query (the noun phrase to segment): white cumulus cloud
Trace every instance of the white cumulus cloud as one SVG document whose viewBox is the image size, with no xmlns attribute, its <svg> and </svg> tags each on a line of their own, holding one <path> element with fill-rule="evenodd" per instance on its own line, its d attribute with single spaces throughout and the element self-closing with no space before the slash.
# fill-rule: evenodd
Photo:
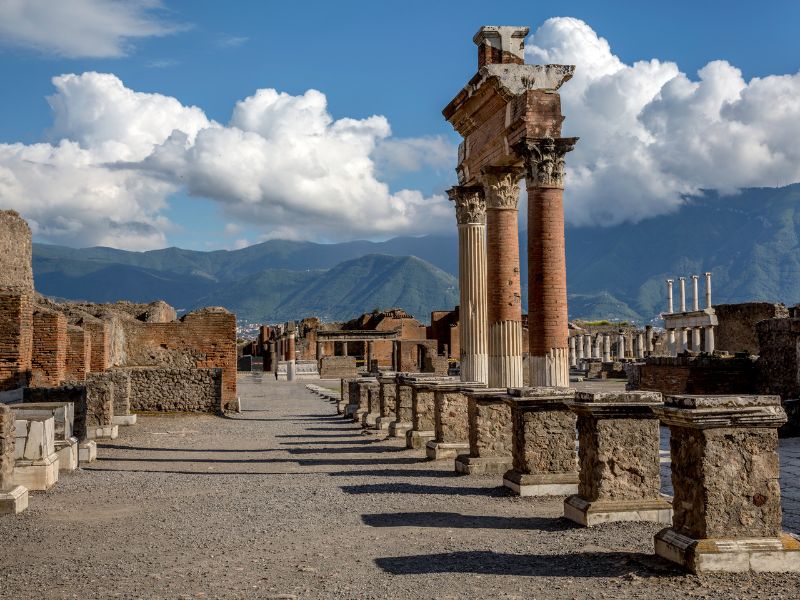
<svg viewBox="0 0 800 600">
<path fill-rule="evenodd" d="M 800 181 L 800 146 L 796 142 L 800 133 L 800 74 L 762 77 L 745 81 L 740 70 L 724 61 L 714 61 L 699 70 L 695 78 L 683 73 L 675 63 L 653 59 L 626 64 L 614 55 L 608 42 L 597 35 L 587 23 L 574 18 L 553 18 L 546 21 L 527 41 L 526 53 L 529 62 L 576 64 L 575 77 L 561 88 L 564 134 L 582 137 L 576 148 L 567 158 L 568 173 L 566 203 L 567 220 L 574 224 L 613 224 L 625 220 L 637 220 L 676 209 L 684 197 L 701 194 L 704 188 L 731 193 L 743 187 L 771 186 Z"/>
<path fill-rule="evenodd" d="M 0 44 L 9 47 L 19 47 L 70 58 L 116 58 L 128 54 L 133 39 L 168 35 L 185 27 L 162 20 L 157 13 L 162 4 L 156 0 L 0 0 Z"/>
<path fill-rule="evenodd" d="M 200 108 L 182 105 L 176 98 L 130 90 L 115 75 L 91 73 L 54 77 L 55 93 L 48 98 L 54 118 L 49 134 L 52 142 L 29 145 L 0 143 L 0 205 L 18 210 L 31 221 L 40 239 L 71 245 L 104 245 L 136 249 L 163 247 L 172 225 L 164 215 L 169 196 L 182 189 L 192 196 L 212 199 L 231 219 L 262 231 L 260 236 L 334 240 L 433 231 L 450 224 L 453 212 L 443 196 L 426 197 L 417 190 L 391 190 L 378 176 L 373 155 L 378 145 L 392 139 L 389 123 L 383 116 L 335 119 L 329 114 L 325 95 L 313 89 L 297 97 L 266 88 L 237 103 L 226 126 L 208 119 Z"/>
</svg>

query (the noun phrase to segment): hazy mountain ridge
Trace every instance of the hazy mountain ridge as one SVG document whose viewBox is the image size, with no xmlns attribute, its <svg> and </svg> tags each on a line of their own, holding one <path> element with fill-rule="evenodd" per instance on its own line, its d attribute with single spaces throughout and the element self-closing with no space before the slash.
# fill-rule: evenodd
<svg viewBox="0 0 800 600">
<path fill-rule="evenodd" d="M 431 310 L 451 307 L 457 303 L 457 236 L 453 234 L 395 238 L 384 242 L 357 241 L 337 244 L 272 240 L 239 250 L 206 252 L 169 248 L 146 252 L 131 252 L 107 248 L 76 249 L 34 243 L 34 273 L 38 290 L 47 295 L 109 302 L 123 298 L 140 301 L 162 298 L 179 308 L 189 309 L 208 304 L 224 305 L 250 320 L 281 320 L 314 314 L 329 319 L 345 319 L 364 311 L 398 305 L 425 320 Z M 567 227 L 566 238 L 571 317 L 651 320 L 665 305 L 664 278 L 713 271 L 714 303 L 760 300 L 797 304 L 800 294 L 800 183 L 788 187 L 748 189 L 735 196 L 721 197 L 713 193 L 690 201 L 675 213 L 631 224 L 608 227 Z M 521 232 L 523 300 L 527 297 L 526 234 Z"/>
</svg>

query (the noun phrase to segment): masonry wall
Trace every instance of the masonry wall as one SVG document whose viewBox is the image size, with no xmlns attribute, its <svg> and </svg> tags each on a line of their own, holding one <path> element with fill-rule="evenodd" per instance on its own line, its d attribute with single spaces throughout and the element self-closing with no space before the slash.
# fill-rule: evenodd
<svg viewBox="0 0 800 600">
<path fill-rule="evenodd" d="M 724 358 L 704 356 L 686 357 L 658 357 L 648 358 L 645 363 L 632 366 L 635 374 L 629 376 L 629 388 L 650 391 L 657 391 L 663 394 L 692 394 L 696 395 L 709 394 L 751 394 L 758 393 L 756 362 L 748 358 Z"/>
<path fill-rule="evenodd" d="M 428 356 L 436 356 L 437 342 L 433 340 L 419 339 L 421 340 L 400 340 L 395 342 L 398 346 L 398 361 L 397 370 L 403 372 L 420 372 L 424 369 L 425 356 L 420 362 L 420 347 L 424 349 L 424 353 Z"/>
<path fill-rule="evenodd" d="M 33 313 L 33 342 L 31 380 L 30 385 L 36 387 L 58 386 L 65 380 L 66 372 L 68 342 L 66 317 L 60 313 L 42 310 L 38 310 Z"/>
<path fill-rule="evenodd" d="M 754 355 L 760 355 L 760 349 L 758 335 L 756 329 L 756 324 L 763 320 L 775 318 L 788 318 L 789 310 L 785 305 L 762 302 L 747 303 L 714 305 L 714 307 L 719 323 L 715 330 L 715 345 L 717 350 L 726 351 L 731 353 L 744 352 Z"/>
<path fill-rule="evenodd" d="M 27 385 L 31 374 L 31 367 L 33 340 L 33 332 L 31 294 L 8 290 L 0 290 L 0 391 L 8 390 Z"/>
<path fill-rule="evenodd" d="M 155 366 L 178 370 L 191 368 L 204 369 L 220 368 L 222 372 L 221 400 L 217 404 L 221 410 L 226 410 L 236 401 L 236 377 L 237 363 L 235 315 L 221 308 L 206 308 L 186 315 L 180 320 L 167 323 L 144 323 L 136 321 L 125 322 L 126 367 Z"/>
<path fill-rule="evenodd" d="M 105 320 L 97 319 L 85 319 L 79 324 L 90 336 L 91 353 L 90 372 L 102 372 L 106 370 L 111 366 L 110 355 L 110 326 Z"/>
<path fill-rule="evenodd" d="M 32 268 L 32 248 L 31 231 L 27 223 L 14 211 L 0 211 L 0 289 L 13 290 L 32 294 L 34 288 Z"/>
<path fill-rule="evenodd" d="M 321 379 L 349 378 L 357 376 L 356 363 L 356 359 L 351 356 L 322 356 L 319 375 Z"/>
<path fill-rule="evenodd" d="M 183 369 L 150 367 L 129 369 L 130 377 L 130 407 L 132 411 L 185 412 L 218 412 L 221 408 L 220 402 L 224 377 L 222 368 L 197 368 Z"/>
<path fill-rule="evenodd" d="M 800 399 L 800 318 L 779 318 L 760 322 L 757 326 L 757 332 L 761 354 L 758 361 L 759 379 L 759 385 L 761 393 L 770 394 L 779 394 L 783 400 Z"/>
<path fill-rule="evenodd" d="M 90 335 L 79 327 L 71 325 L 67 325 L 67 349 L 65 369 L 65 381 L 80 382 L 85 381 L 86 375 L 90 370 L 91 362 L 91 342 Z"/>
</svg>

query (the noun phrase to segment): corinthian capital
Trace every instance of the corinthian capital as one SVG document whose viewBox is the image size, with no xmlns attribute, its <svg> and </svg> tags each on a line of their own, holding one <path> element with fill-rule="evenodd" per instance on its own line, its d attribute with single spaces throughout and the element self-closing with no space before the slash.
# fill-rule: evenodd
<svg viewBox="0 0 800 600">
<path fill-rule="evenodd" d="M 487 167 L 482 171 L 481 178 L 486 198 L 487 209 L 518 209 L 519 189 L 518 182 L 524 173 L 522 169 L 511 167 Z"/>
<path fill-rule="evenodd" d="M 456 210 L 456 215 L 458 224 L 485 224 L 486 208 L 486 201 L 484 197 L 483 189 L 479 186 L 455 186 L 447 191 L 450 200 L 454 202 Z"/>
<path fill-rule="evenodd" d="M 516 154 L 524 161 L 526 171 L 527 187 L 545 187 L 564 188 L 564 170 L 566 153 L 574 149 L 575 145 L 579 138 L 547 138 L 526 138 L 515 144 L 513 148 Z"/>
</svg>

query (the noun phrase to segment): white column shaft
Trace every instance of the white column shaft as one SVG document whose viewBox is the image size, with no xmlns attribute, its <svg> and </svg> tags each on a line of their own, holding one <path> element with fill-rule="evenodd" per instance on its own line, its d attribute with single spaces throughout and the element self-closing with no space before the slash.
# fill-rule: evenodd
<svg viewBox="0 0 800 600">
<path fill-rule="evenodd" d="M 502 321 L 491 324 L 489 328 L 489 346 L 491 350 L 489 357 L 489 364 L 488 383 L 489 387 L 506 388 L 523 386 L 522 347 L 522 324 L 518 321 Z"/>
<path fill-rule="evenodd" d="M 487 283 L 486 246 L 486 228 L 484 223 L 459 224 L 459 274 L 460 296 L 460 322 L 459 327 L 461 362 L 461 380 L 466 381 L 488 383 Z"/>
</svg>

